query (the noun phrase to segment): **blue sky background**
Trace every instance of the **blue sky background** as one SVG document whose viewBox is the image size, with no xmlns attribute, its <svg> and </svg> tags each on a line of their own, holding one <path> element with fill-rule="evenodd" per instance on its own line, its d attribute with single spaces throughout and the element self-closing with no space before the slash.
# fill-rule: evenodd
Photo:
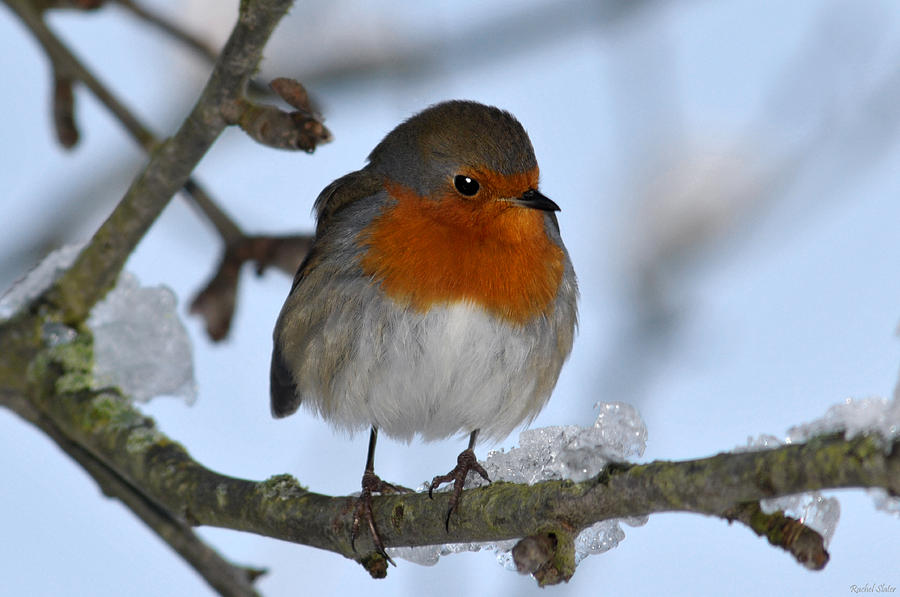
<svg viewBox="0 0 900 597">
<path fill-rule="evenodd" d="M 847 398 L 891 397 L 900 367 L 900 185 L 898 123 L 900 20 L 894 2 L 544 2 L 398 2 L 390 8 L 347 0 L 296 7 L 273 39 L 261 76 L 295 76 L 319 101 L 336 140 L 311 156 L 262 148 L 236 131 L 227 131 L 200 165 L 196 176 L 246 231 L 282 233 L 312 229 L 311 202 L 329 181 L 362 165 L 370 149 L 398 122 L 431 103 L 452 98 L 472 99 L 509 109 L 527 127 L 541 167 L 541 190 L 561 205 L 560 224 L 582 286 L 581 323 L 575 347 L 551 401 L 533 426 L 592 423 L 596 401 L 626 400 L 641 410 L 650 432 L 644 460 L 698 458 L 733 448 L 762 433 L 779 435 Z M 3 593 L 35 595 L 210 595 L 202 580 L 120 504 L 103 498 L 95 484 L 44 437 L 9 412 L 0 411 L 0 508 Z M 82 89 L 76 95 L 83 140 L 72 153 L 56 146 L 50 121 L 48 65 L 32 38 L 6 8 L 0 9 L 1 122 L 0 287 L 6 287 L 53 245 L 87 239 L 146 159 L 112 118 Z M 899 584 L 900 521 L 878 511 L 863 491 L 839 491 L 842 513 L 826 570 L 811 573 L 740 526 L 690 514 L 656 514 L 614 550 L 582 562 L 572 580 L 541 595 L 849 594 L 852 585 Z M 185 317 L 194 342 L 199 398 L 193 408 L 164 397 L 145 407 L 164 431 L 212 469 L 256 480 L 287 471 L 316 491 L 342 495 L 358 489 L 367 437 L 345 438 L 306 412 L 278 422 L 269 418 L 267 385 L 272 325 L 291 283 L 288 277 L 273 271 L 242 279 L 237 316 L 229 340 L 211 346 L 198 319 Z M 330 553 L 231 531 L 201 528 L 199 532 L 233 561 L 271 569 L 258 585 L 266 596 L 363 592 L 369 595 L 539 594 L 533 580 L 502 570 L 487 553 L 449 556 L 430 569 L 403 562 L 383 581 L 373 582 L 359 566 Z M 50 23 L 99 77 L 161 135 L 170 134 L 189 109 L 210 67 L 117 8 L 89 15 L 55 14 Z M 168 284 L 180 298 L 182 311 L 219 261 L 219 239 L 183 199 L 174 199 L 127 266 L 146 284 Z M 451 466 L 464 441 L 405 445 L 381 439 L 377 457 L 379 474 L 404 485 L 416 485 Z M 187 10 L 187 25 L 210 40 L 224 39 L 236 11 L 225 3 L 156 1 L 169 14 Z"/>
</svg>

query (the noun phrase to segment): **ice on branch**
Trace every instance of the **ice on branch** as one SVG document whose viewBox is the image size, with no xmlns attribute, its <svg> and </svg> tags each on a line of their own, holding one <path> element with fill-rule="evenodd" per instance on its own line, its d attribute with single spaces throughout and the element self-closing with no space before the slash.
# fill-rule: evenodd
<svg viewBox="0 0 900 597">
<path fill-rule="evenodd" d="M 647 429 L 639 414 L 632 406 L 621 402 L 598 404 L 599 414 L 593 425 L 585 428 L 576 426 L 558 426 L 525 430 L 519 436 L 519 446 L 508 451 L 491 451 L 484 465 L 492 479 L 531 484 L 552 479 L 570 479 L 576 481 L 583 481 L 596 475 L 610 462 L 631 460 L 642 455 L 646 445 Z"/>
<path fill-rule="evenodd" d="M 856 400 L 848 399 L 842 403 L 831 407 L 823 417 L 810 423 L 794 427 L 788 430 L 788 442 L 792 443 L 804 441 L 815 435 L 839 431 L 843 431 L 847 439 L 864 434 L 875 434 L 884 440 L 886 450 L 891 441 L 900 435 L 900 401 L 894 392 L 896 397 L 892 400 L 873 398 Z M 874 500 L 876 508 L 896 516 L 900 515 L 900 498 L 889 496 L 885 490 L 876 488 L 867 490 Z"/>
<path fill-rule="evenodd" d="M 840 503 L 835 497 L 824 497 L 817 491 L 771 499 L 760 500 L 760 507 L 763 512 L 769 514 L 781 511 L 787 516 L 795 519 L 816 531 L 822 536 L 824 546 L 827 548 L 835 532 L 840 516 Z"/>
<path fill-rule="evenodd" d="M 635 459 L 643 455 L 647 438 L 647 429 L 636 409 L 622 402 L 597 404 L 600 413 L 591 427 L 557 426 L 525 430 L 519 436 L 519 446 L 506 451 L 491 451 L 483 464 L 491 479 L 528 484 L 557 479 L 586 480 L 600 473 L 607 464 Z M 390 555 L 424 565 L 434 565 L 441 555 L 466 551 L 492 550 L 497 552 L 498 562 L 509 570 L 516 570 L 510 551 L 517 541 L 511 540 L 495 543 L 471 543 L 388 549 Z M 601 553 L 616 547 L 625 536 L 618 520 L 606 520 L 583 530 L 576 539 L 576 563 L 589 555 Z M 477 475 L 470 475 L 466 484 L 467 488 L 485 484 Z M 629 526 L 639 526 L 646 523 L 647 517 L 624 519 Z"/>
<path fill-rule="evenodd" d="M 12 316 L 21 308 L 36 298 L 56 280 L 75 260 L 83 245 L 68 245 L 52 252 L 22 278 L 16 281 L 0 298 L 0 320 L 8 319 Z"/>
<path fill-rule="evenodd" d="M 900 516 L 900 498 L 889 495 L 887 491 L 881 488 L 871 488 L 867 490 L 874 502 L 876 509 L 881 510 L 889 514 L 896 516 Z"/>
<path fill-rule="evenodd" d="M 795 519 L 816 531 L 822 536 L 825 547 L 827 547 L 836 529 L 840 515 L 840 506 L 838 500 L 832 497 L 826 498 L 816 491 L 762 500 L 759 506 L 764 513 L 771 514 L 781 510 L 787 516 Z M 784 441 L 775 436 L 764 434 L 755 439 L 749 437 L 746 445 L 736 448 L 736 452 L 756 451 L 776 448 L 790 442 L 786 439 Z"/>
<path fill-rule="evenodd" d="M 848 398 L 842 403 L 830 407 L 824 416 L 811 422 L 793 427 L 788 432 L 786 443 L 797 443 L 806 441 L 814 436 L 843 431 L 846 439 L 865 434 L 875 434 L 884 440 L 885 446 L 889 445 L 900 433 L 900 401 L 879 398 L 853 399 Z"/>
<path fill-rule="evenodd" d="M 177 314 L 175 295 L 166 287 L 140 287 L 135 277 L 126 272 L 121 275 L 117 286 L 92 310 L 88 323 L 93 333 L 95 383 L 97 387 L 116 386 L 136 400 L 145 401 L 160 395 L 180 396 L 190 403 L 196 396 L 191 345 L 186 331 Z M 42 293 L 74 262 L 83 245 L 69 245 L 52 252 L 23 278 L 16 282 L 0 299 L 0 320 L 10 317 Z M 77 331 L 59 323 L 50 322 L 44 326 L 44 339 L 50 345 L 71 342 Z"/>
<path fill-rule="evenodd" d="M 860 435 L 871 435 L 884 442 L 886 449 L 900 433 L 900 401 L 875 398 L 862 399 L 847 399 L 842 403 L 830 407 L 823 417 L 790 428 L 783 440 L 771 435 L 762 435 L 755 439 L 748 439 L 748 444 L 737 449 L 741 451 L 775 448 L 785 444 L 803 443 L 817 436 L 842 432 L 847 440 Z M 836 498 L 824 498 L 818 491 L 760 501 L 761 509 L 768 514 L 781 510 L 788 516 L 795 518 L 821 534 L 827 546 L 835 531 L 840 515 L 840 507 Z M 900 500 L 890 497 L 882 490 L 870 490 L 878 508 L 894 514 L 900 514 Z"/>
<path fill-rule="evenodd" d="M 177 313 L 175 294 L 165 286 L 141 287 L 135 277 L 127 272 L 123 272 L 116 287 L 92 311 L 88 323 L 94 334 L 95 378 L 99 386 L 114 385 L 137 401 L 146 401 L 162 394 L 179 397 L 192 404 L 196 397 L 196 387 L 193 370 L 192 347 L 187 333 Z"/>
</svg>

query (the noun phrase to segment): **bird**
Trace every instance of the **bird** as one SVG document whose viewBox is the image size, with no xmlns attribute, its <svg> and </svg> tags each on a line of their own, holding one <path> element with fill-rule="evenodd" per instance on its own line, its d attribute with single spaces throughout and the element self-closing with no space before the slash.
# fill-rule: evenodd
<svg viewBox="0 0 900 597">
<path fill-rule="evenodd" d="M 399 124 L 370 152 L 365 167 L 340 177 L 324 189 L 313 204 L 317 220 L 314 241 L 298 269 L 274 329 L 270 381 L 271 412 L 276 419 L 292 414 L 303 404 L 337 429 L 352 433 L 369 429 L 369 446 L 350 538 L 354 546 L 362 520 L 367 524 L 377 551 L 392 564 L 375 524 L 371 502 L 373 494 L 409 490 L 383 481 L 374 473 L 374 452 L 379 432 L 408 443 L 416 436 L 427 442 L 468 435 L 470 441 L 450 473 L 435 476 L 428 491 L 450 481 L 454 483 L 445 522 L 447 530 L 467 476 L 472 471 L 491 482 L 473 452 L 478 439 L 502 440 L 515 428 L 530 422 L 546 404 L 572 348 L 577 320 L 578 287 L 572 263 L 562 240 L 556 212 L 561 208 L 538 190 L 539 170 L 530 138 L 518 120 L 506 110 L 471 101 L 453 100 L 432 105 Z"/>
</svg>

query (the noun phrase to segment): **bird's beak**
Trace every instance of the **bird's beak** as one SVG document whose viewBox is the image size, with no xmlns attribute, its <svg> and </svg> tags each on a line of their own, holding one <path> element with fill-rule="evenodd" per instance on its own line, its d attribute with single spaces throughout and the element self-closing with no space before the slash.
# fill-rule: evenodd
<svg viewBox="0 0 900 597">
<path fill-rule="evenodd" d="M 512 203 L 523 207 L 545 211 L 560 211 L 560 207 L 555 202 L 543 195 L 538 190 L 530 189 L 517 198 L 511 200 Z"/>
</svg>

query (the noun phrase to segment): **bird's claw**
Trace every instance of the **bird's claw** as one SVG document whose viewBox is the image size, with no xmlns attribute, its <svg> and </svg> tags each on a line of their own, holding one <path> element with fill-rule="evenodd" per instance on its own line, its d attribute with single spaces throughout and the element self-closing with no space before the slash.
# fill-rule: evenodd
<svg viewBox="0 0 900 597">
<path fill-rule="evenodd" d="M 449 533 L 449 523 L 451 515 L 456 509 L 458 505 L 465 481 L 469 472 L 473 470 L 489 483 L 491 481 L 485 469 L 479 464 L 472 448 L 468 448 L 459 454 L 456 466 L 447 474 L 434 477 L 428 489 L 429 498 L 433 498 L 433 490 L 443 483 L 453 481 L 454 487 L 449 499 L 449 505 L 445 520 L 445 528 Z"/>
<path fill-rule="evenodd" d="M 374 493 L 384 494 L 389 493 L 407 493 L 413 491 L 405 487 L 385 482 L 372 472 L 366 470 L 362 479 L 362 490 L 357 502 L 351 529 L 351 547 L 356 552 L 355 541 L 359 535 L 360 523 L 365 520 L 370 532 L 377 551 L 388 562 L 392 565 L 396 565 L 392 558 L 387 554 L 385 547 L 375 524 L 371 501 Z"/>
</svg>

